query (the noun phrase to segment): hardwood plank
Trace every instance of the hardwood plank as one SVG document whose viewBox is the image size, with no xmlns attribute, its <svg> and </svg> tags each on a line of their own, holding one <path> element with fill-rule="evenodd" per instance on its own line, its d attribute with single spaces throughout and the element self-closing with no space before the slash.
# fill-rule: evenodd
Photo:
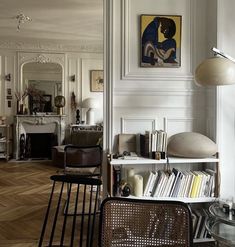
<svg viewBox="0 0 235 247">
<path fill-rule="evenodd" d="M 50 176 L 57 172 L 58 168 L 52 166 L 51 162 L 8 162 L 0 161 L 0 247 L 32 247 L 37 246 L 37 242 L 40 235 L 46 209 L 51 188 Z"/>
</svg>

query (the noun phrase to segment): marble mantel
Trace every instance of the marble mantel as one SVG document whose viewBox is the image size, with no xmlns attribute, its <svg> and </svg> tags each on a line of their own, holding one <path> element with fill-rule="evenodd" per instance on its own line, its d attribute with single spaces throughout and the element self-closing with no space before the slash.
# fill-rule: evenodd
<svg viewBox="0 0 235 247">
<path fill-rule="evenodd" d="M 53 133 L 57 135 L 58 140 L 58 145 L 62 144 L 63 141 L 65 137 L 65 122 L 66 116 L 64 115 L 53 115 L 42 114 L 38 115 L 16 115 L 14 120 L 15 128 L 15 142 L 14 155 L 16 159 L 19 159 L 20 147 L 20 138 L 22 134 L 26 135 L 28 133 Z"/>
</svg>

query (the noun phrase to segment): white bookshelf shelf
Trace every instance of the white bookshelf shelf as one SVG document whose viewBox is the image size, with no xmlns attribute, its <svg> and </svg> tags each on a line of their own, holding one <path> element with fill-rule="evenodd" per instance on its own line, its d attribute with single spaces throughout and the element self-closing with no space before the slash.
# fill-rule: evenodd
<svg viewBox="0 0 235 247">
<path fill-rule="evenodd" d="M 133 199 L 153 200 L 161 200 L 166 201 L 164 200 L 173 201 L 180 201 L 186 203 L 199 203 L 214 202 L 218 200 L 216 197 L 200 197 L 196 198 L 178 197 L 158 197 L 144 196 L 136 197 L 131 195 L 127 197 Z"/>
<path fill-rule="evenodd" d="M 158 160 L 140 157 L 139 157 L 135 159 L 112 159 L 109 164 L 114 166 L 117 165 L 129 165 L 133 164 L 137 165 L 142 164 L 142 165 L 147 164 L 166 164 L 168 160 L 164 159 Z M 204 158 L 185 158 L 169 157 L 169 164 L 173 164 L 190 163 L 208 163 L 219 162 L 219 159 L 214 157 Z"/>
</svg>

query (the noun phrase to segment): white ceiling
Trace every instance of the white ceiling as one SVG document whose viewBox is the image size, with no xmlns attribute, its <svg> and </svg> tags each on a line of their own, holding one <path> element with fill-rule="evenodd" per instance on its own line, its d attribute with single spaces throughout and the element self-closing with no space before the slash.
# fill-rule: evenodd
<svg viewBox="0 0 235 247">
<path fill-rule="evenodd" d="M 96 42 L 101 43 L 103 40 L 103 0 L 0 0 L 0 37 L 9 39 L 20 40 L 24 39 L 45 40 L 49 41 L 53 40 L 70 43 L 83 42 Z M 20 30 L 17 32 L 17 21 L 14 17 L 23 12 L 25 15 L 30 17 L 32 21 L 22 24 Z"/>
</svg>

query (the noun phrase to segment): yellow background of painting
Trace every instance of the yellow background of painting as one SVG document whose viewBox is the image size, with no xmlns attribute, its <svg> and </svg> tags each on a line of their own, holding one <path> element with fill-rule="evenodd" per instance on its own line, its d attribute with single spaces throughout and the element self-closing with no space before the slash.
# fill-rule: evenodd
<svg viewBox="0 0 235 247">
<path fill-rule="evenodd" d="M 176 41 L 177 45 L 177 48 L 180 47 L 181 35 L 181 16 L 167 16 L 149 15 L 142 15 L 141 18 L 141 37 L 148 24 L 156 17 L 165 17 L 174 20 L 174 21 L 176 25 L 176 33 L 173 37 Z M 162 33 L 161 34 L 160 29 L 158 29 L 158 33 L 159 41 L 160 42 L 164 41 L 166 39 Z"/>
</svg>

